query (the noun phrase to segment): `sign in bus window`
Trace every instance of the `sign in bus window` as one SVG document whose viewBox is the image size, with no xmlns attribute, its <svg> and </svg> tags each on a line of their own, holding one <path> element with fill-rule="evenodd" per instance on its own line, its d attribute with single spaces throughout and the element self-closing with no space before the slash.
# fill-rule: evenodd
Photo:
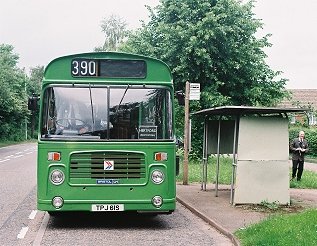
<svg viewBox="0 0 317 246">
<path fill-rule="evenodd" d="M 139 129 L 139 139 L 157 139 L 157 126 L 140 126 Z"/>
</svg>

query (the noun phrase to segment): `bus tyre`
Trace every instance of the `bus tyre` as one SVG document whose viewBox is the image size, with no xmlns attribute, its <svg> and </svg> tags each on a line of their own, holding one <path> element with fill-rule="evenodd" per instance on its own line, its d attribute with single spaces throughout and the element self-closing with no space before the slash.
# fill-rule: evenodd
<svg viewBox="0 0 317 246">
<path fill-rule="evenodd" d="M 52 217 L 56 217 L 54 218 L 60 217 L 64 214 L 63 213 L 58 211 L 48 211 L 48 214 Z"/>
</svg>

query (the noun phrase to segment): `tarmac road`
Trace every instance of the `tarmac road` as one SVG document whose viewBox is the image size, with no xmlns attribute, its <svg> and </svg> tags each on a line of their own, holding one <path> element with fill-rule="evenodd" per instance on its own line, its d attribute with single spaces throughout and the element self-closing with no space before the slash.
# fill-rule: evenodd
<svg viewBox="0 0 317 246">
<path fill-rule="evenodd" d="M 16 145 L 0 148 L 0 185 L 1 189 L 0 196 L 0 245 L 15 245 L 12 243 L 17 242 L 17 237 L 23 227 L 25 227 L 24 232 L 25 231 L 29 222 L 28 217 L 35 207 L 35 201 L 29 199 L 29 193 L 35 193 L 36 178 L 36 168 L 35 164 L 36 156 L 36 144 L 23 144 L 21 145 Z"/>
<path fill-rule="evenodd" d="M 41 245 L 123 245 L 135 245 L 177 245 L 181 246 L 186 245 L 208 246 L 212 245 L 223 246 L 232 245 L 229 239 L 222 235 L 213 228 L 195 216 L 181 205 L 179 203 L 177 209 L 172 215 L 161 215 L 154 217 L 148 217 L 144 215 L 132 214 L 116 214 L 112 213 L 104 214 L 84 214 L 80 213 L 60 218 L 50 218 L 42 241 Z"/>
<path fill-rule="evenodd" d="M 208 224 L 193 214 L 179 203 L 175 212 L 170 215 L 161 215 L 154 217 L 149 217 L 142 215 L 122 213 L 99 214 L 95 213 L 88 214 L 76 213 L 60 218 L 50 217 L 47 213 L 36 210 L 36 144 L 24 144 L 0 148 L 0 172 L 1 176 L 0 183 L 1 187 L 0 200 L 0 245 L 118 245 L 122 246 L 127 245 L 191 245 L 208 246 L 212 245 L 223 246 L 232 245 L 231 241 Z"/>
</svg>

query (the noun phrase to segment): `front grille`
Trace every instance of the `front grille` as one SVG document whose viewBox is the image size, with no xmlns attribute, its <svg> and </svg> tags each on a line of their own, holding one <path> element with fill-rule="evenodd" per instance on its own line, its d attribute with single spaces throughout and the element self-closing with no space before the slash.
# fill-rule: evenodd
<svg viewBox="0 0 317 246">
<path fill-rule="evenodd" d="M 127 152 L 96 152 L 92 153 L 75 153 L 71 155 L 70 160 L 70 178 L 73 179 L 79 178 L 102 179 L 139 179 L 145 177 L 145 158 L 144 154 L 139 153 Z M 104 161 L 108 161 L 110 160 L 114 162 L 114 170 L 104 170 Z"/>
</svg>

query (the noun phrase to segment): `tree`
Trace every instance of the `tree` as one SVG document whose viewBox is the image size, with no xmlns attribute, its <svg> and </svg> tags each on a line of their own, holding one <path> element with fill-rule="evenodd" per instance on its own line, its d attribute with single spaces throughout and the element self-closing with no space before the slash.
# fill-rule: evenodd
<svg viewBox="0 0 317 246">
<path fill-rule="evenodd" d="M 101 27 L 102 31 L 105 35 L 105 41 L 103 45 L 103 46 L 95 48 L 95 51 L 115 51 L 119 48 L 118 47 L 128 35 L 127 26 L 127 24 L 125 20 L 124 21 L 121 17 L 114 15 L 112 15 L 108 18 L 104 18 L 101 24 Z"/>
<path fill-rule="evenodd" d="M 28 82 L 28 79 L 24 71 L 17 67 L 19 56 L 13 52 L 13 46 L 5 44 L 0 44 L 0 88 L 1 86 L 0 95 L 0 130 L 1 134 L 0 139 L 5 140 L 17 140 L 21 139 L 24 135 L 24 126 L 26 117 L 28 113 L 26 105 L 26 86 Z"/>
<path fill-rule="evenodd" d="M 176 90 L 184 90 L 186 80 L 201 84 L 201 98 L 199 102 L 191 103 L 191 111 L 212 107 L 227 105 L 268 106 L 275 106 L 287 93 L 284 87 L 287 79 L 279 78 L 281 72 L 272 70 L 265 62 L 266 55 L 263 48 L 272 46 L 268 41 L 270 34 L 260 37 L 256 36 L 257 30 L 263 26 L 260 20 L 256 19 L 252 10 L 254 6 L 252 0 L 246 3 L 236 0 L 163 0 L 160 5 L 153 9 L 148 7 L 150 14 L 150 21 L 135 32 L 130 35 L 127 41 L 122 47 L 124 51 L 152 56 L 164 61 L 171 67 Z M 202 121 L 197 120 L 192 122 L 192 143 L 201 152 Z M 182 114 L 176 115 L 178 120 L 177 133 L 182 134 Z"/>
<path fill-rule="evenodd" d="M 44 76 L 44 66 L 35 66 L 37 67 L 32 67 L 30 70 L 30 74 L 28 88 L 28 95 L 30 96 L 34 94 L 36 95 L 40 95 L 41 89 L 42 80 Z M 33 110 L 29 113 L 31 113 L 30 118 L 30 134 L 31 138 L 35 137 L 34 134 L 36 128 L 37 130 L 38 125 L 38 121 L 39 117 L 38 110 L 33 111 Z"/>
<path fill-rule="evenodd" d="M 35 66 L 37 67 L 32 67 L 30 70 L 30 79 L 28 89 L 28 94 L 30 95 L 34 93 L 35 94 L 40 94 L 41 88 L 41 84 L 44 74 L 44 66 Z"/>
<path fill-rule="evenodd" d="M 150 20 L 148 24 L 144 24 L 137 32 L 131 35 L 122 50 L 153 56 L 163 60 L 171 67 L 177 89 L 184 89 L 184 81 L 196 82 L 200 83 L 202 92 L 200 106 L 205 108 L 223 105 L 254 105 L 271 106 L 277 103 L 286 93 L 284 88 L 286 80 L 278 78 L 279 72 L 273 71 L 265 62 L 266 55 L 262 49 L 271 45 L 268 41 L 269 35 L 259 38 L 255 36 L 258 29 L 263 27 L 261 21 L 255 18 L 252 11 L 253 1 L 246 3 L 235 0 L 186 0 L 182 1 L 172 0 L 165 0 L 155 9 L 150 9 Z"/>
</svg>

